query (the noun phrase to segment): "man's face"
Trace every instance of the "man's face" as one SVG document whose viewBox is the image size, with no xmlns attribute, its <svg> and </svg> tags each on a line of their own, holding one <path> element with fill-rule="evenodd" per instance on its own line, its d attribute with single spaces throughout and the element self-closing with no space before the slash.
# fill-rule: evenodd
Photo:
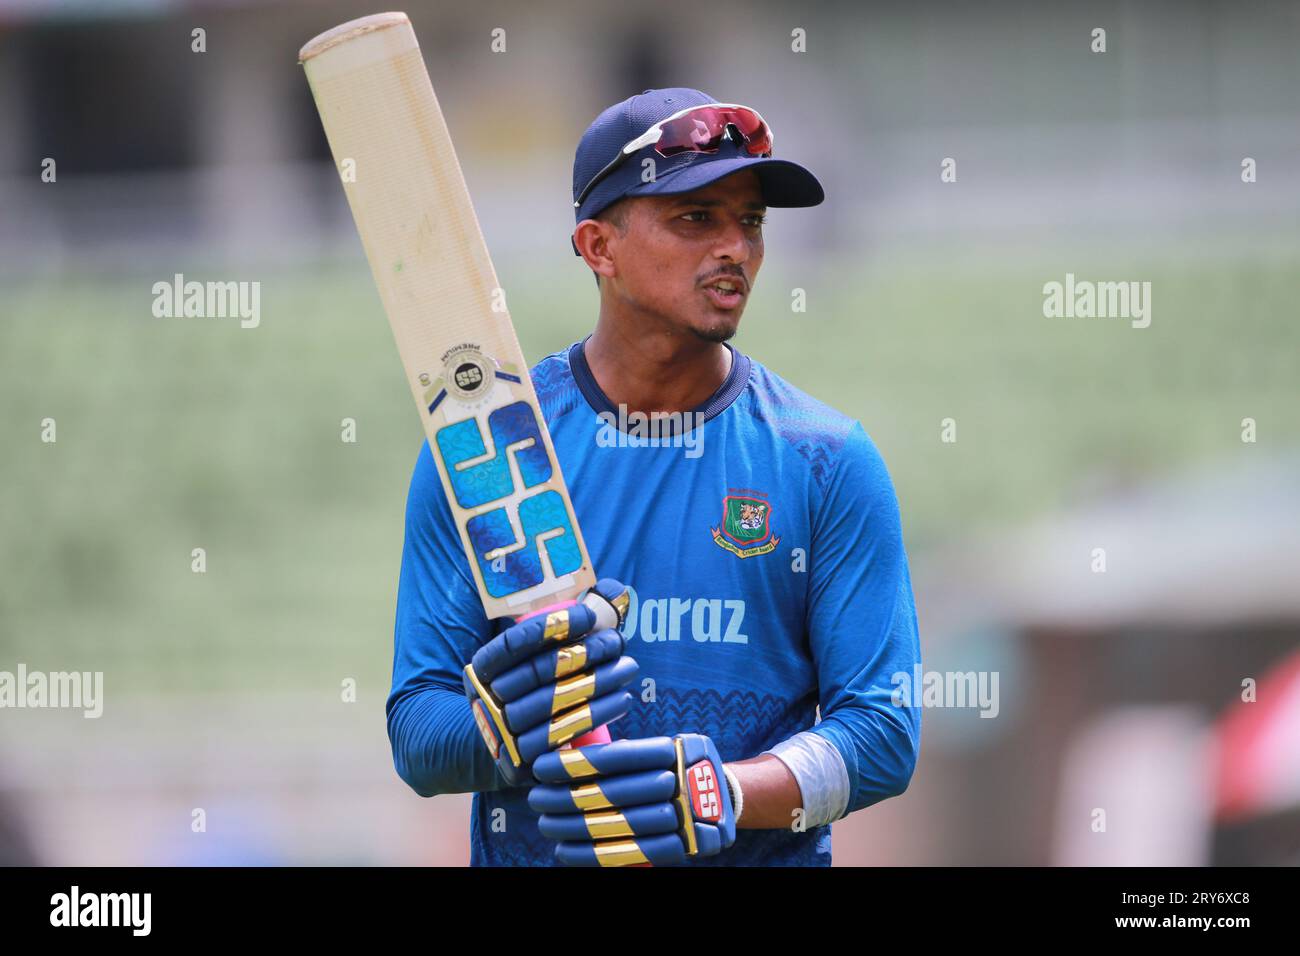
<svg viewBox="0 0 1300 956">
<path fill-rule="evenodd" d="M 725 342 L 735 333 L 764 255 L 762 224 L 765 211 L 758 174 L 749 170 L 727 176 L 701 189 L 681 195 L 631 197 L 625 232 L 610 237 L 609 250 L 618 274 L 604 281 L 609 293 L 636 310 L 658 318 L 673 332 L 684 332 L 712 342 Z"/>
</svg>

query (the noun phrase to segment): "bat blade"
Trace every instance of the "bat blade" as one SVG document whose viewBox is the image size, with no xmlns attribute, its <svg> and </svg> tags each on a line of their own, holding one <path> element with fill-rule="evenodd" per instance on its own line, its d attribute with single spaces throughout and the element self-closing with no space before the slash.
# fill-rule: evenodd
<svg viewBox="0 0 1300 956">
<path fill-rule="evenodd" d="M 523 617 L 542 608 L 572 600 L 595 583 L 591 563 L 534 389 L 441 111 L 408 18 L 399 12 L 354 19 L 317 37 L 303 47 L 300 55 L 426 434 L 483 606 L 489 617 Z"/>
</svg>

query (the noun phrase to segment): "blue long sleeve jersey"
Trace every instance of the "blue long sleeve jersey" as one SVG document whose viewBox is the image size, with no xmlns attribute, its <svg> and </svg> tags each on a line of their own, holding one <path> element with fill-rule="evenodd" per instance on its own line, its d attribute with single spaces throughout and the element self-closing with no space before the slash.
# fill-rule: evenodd
<svg viewBox="0 0 1300 956">
<path fill-rule="evenodd" d="M 894 675 L 912 674 L 920 656 L 916 617 L 895 492 L 882 459 L 861 425 L 808 396 L 733 348 L 731 371 L 721 388 L 699 410 L 705 423 L 691 435 L 653 441 L 611 428 L 600 416 L 618 413 L 600 390 L 578 343 L 539 362 L 531 376 L 597 573 L 624 581 L 635 589 L 624 631 L 641 671 L 630 713 L 609 727 L 614 739 L 696 732 L 711 736 L 725 761 L 751 758 L 804 729 L 822 735 L 839 751 L 848 772 L 848 813 L 904 791 L 915 766 L 920 736 L 919 709 L 893 704 Z M 478 733 L 462 688 L 462 668 L 476 650 L 504 625 L 486 620 L 427 443 L 420 452 L 410 487 L 396 617 L 393 683 L 386 711 L 397 772 L 420 795 L 475 791 L 471 828 L 472 864 L 552 864 L 554 844 L 542 838 L 523 789 L 505 787 Z M 700 864 L 830 865 L 830 826 L 804 830 L 741 830 L 732 849 Z"/>
</svg>

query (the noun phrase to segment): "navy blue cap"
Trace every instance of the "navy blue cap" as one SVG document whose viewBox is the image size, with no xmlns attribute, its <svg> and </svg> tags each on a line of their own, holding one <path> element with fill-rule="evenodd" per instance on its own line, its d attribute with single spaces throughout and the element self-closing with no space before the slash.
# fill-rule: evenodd
<svg viewBox="0 0 1300 956">
<path fill-rule="evenodd" d="M 758 173 L 764 201 L 770 207 L 807 207 L 822 203 L 825 194 L 817 178 L 801 165 L 788 160 L 751 156 L 728 138 L 715 153 L 686 152 L 667 158 L 658 155 L 651 145 L 628 157 L 608 176 L 602 180 L 575 211 L 575 223 L 592 217 L 619 199 L 629 195 L 671 195 L 693 191 L 740 170 L 752 168 Z M 603 111 L 584 133 L 575 152 L 572 199 L 576 201 L 584 188 L 619 152 L 623 146 L 645 133 L 652 125 L 688 107 L 722 102 L 694 88 L 649 89 Z M 642 183 L 642 162 L 648 156 L 654 157 L 656 181 Z"/>
</svg>

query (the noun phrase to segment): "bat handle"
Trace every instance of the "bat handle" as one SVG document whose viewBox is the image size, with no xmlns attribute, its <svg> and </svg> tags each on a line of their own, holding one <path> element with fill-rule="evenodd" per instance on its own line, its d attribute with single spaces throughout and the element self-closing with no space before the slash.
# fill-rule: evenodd
<svg viewBox="0 0 1300 956">
<path fill-rule="evenodd" d="M 611 737 L 607 725 L 603 725 L 575 738 L 559 749 L 566 749 L 594 744 L 611 742 Z M 567 600 L 532 611 L 518 618 L 515 622 L 520 622 L 533 617 L 574 606 L 578 602 L 574 600 Z M 597 611 L 597 628 L 613 626 L 617 627 L 617 620 L 611 625 L 604 619 L 605 615 L 593 605 L 588 605 Z"/>
<path fill-rule="evenodd" d="M 574 747 L 580 747 L 592 744 L 607 743 L 611 742 L 611 737 L 607 725 L 602 725 L 587 733 L 576 738 L 560 749 L 566 749 Z"/>
</svg>

